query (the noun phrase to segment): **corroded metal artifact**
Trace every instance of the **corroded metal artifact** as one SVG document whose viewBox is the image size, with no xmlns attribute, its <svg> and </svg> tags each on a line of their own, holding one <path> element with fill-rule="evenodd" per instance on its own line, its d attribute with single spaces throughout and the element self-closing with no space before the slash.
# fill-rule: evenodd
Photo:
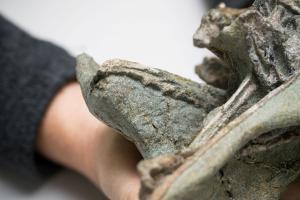
<svg viewBox="0 0 300 200">
<path fill-rule="evenodd" d="M 210 11 L 203 19 L 201 25 L 194 35 L 194 45 L 207 48 L 216 54 L 219 58 L 208 59 L 195 70 L 208 84 L 199 84 L 161 70 L 148 68 L 132 62 L 120 60 L 110 60 L 99 66 L 88 55 L 80 55 L 77 60 L 77 74 L 87 105 L 93 114 L 134 142 L 146 160 L 142 161 L 138 167 L 142 177 L 141 199 L 161 200 L 202 199 L 279 199 L 281 193 L 300 173 L 300 21 L 300 0 L 256 0 L 253 6 L 243 10 L 228 8 L 223 5 Z"/>
</svg>

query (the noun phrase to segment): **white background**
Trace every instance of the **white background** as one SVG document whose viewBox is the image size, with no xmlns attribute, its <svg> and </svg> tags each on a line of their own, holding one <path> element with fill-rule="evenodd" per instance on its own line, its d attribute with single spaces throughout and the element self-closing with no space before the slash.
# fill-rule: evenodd
<svg viewBox="0 0 300 200">
<path fill-rule="evenodd" d="M 205 10 L 202 0 L 102 0 L 28 0 L 24 1 L 16 0 L 0 0 L 0 12 L 9 19 L 36 37 L 51 41 L 67 49 L 71 54 L 76 55 L 85 52 L 91 55 L 100 63 L 111 58 L 120 58 L 139 62 L 149 66 L 163 69 L 199 81 L 194 72 L 194 66 L 202 61 L 204 55 L 208 55 L 207 51 L 194 48 L 192 42 L 192 35 L 200 23 L 201 17 Z M 38 200 L 63 200 L 67 199 L 74 200 L 85 199 L 89 200 L 102 199 L 99 191 L 81 176 L 69 171 L 64 171 L 56 175 L 36 189 L 30 189 L 38 183 L 29 182 L 6 172 L 0 171 L 0 199 L 17 200 L 31 199 Z"/>
</svg>

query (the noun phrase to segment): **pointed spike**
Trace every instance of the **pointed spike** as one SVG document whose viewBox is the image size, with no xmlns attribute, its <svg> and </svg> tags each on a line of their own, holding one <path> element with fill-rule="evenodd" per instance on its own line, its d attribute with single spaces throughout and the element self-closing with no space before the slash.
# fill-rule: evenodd
<svg viewBox="0 0 300 200">
<path fill-rule="evenodd" d="M 84 53 L 77 56 L 76 61 L 76 71 L 77 79 L 79 82 L 82 89 L 83 95 L 86 100 L 87 94 L 88 96 L 87 92 L 88 92 L 91 85 L 93 79 L 96 74 L 99 67 L 95 61 L 94 62 L 93 58 L 88 55 Z"/>
</svg>

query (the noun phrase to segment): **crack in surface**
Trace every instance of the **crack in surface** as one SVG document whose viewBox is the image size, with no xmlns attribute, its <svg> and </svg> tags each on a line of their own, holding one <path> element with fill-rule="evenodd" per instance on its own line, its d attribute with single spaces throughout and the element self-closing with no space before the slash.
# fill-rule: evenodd
<svg viewBox="0 0 300 200">
<path fill-rule="evenodd" d="M 224 170 L 220 169 L 219 172 L 219 176 L 221 184 L 223 187 L 225 191 L 227 196 L 228 196 L 228 198 L 233 200 L 234 198 L 233 192 L 231 190 L 231 183 L 229 179 L 227 178 L 225 178 Z"/>
</svg>

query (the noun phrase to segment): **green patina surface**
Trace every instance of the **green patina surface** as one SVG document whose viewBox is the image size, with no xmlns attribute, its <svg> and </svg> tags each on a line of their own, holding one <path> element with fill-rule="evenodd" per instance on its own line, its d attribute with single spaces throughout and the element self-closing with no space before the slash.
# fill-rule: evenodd
<svg viewBox="0 0 300 200">
<path fill-rule="evenodd" d="M 128 139 L 135 143 L 139 150 L 146 159 L 140 163 L 138 167 L 142 177 L 141 199 L 163 200 L 200 199 L 206 200 L 217 199 L 256 199 L 279 199 L 281 193 L 300 173 L 300 83 L 300 0 L 256 0 L 253 6 L 243 10 L 227 8 L 223 5 L 210 11 L 203 17 L 201 25 L 194 35 L 194 44 L 199 47 L 210 49 L 218 58 L 206 59 L 203 64 L 198 66 L 196 71 L 208 84 L 200 84 L 161 70 L 148 68 L 137 63 L 116 59 L 97 65 L 92 58 L 84 54 L 77 57 L 77 75 L 86 102 L 91 112 L 98 118 L 117 130 Z"/>
</svg>

